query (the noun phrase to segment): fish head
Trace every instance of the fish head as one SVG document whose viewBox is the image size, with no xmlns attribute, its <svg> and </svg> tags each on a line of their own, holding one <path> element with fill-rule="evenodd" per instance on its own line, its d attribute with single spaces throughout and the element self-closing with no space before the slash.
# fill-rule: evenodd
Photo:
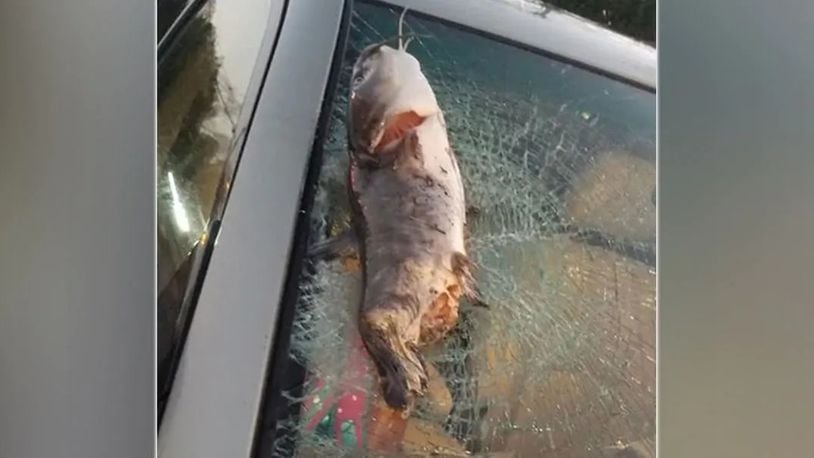
<svg viewBox="0 0 814 458">
<path fill-rule="evenodd" d="M 402 47 L 395 49 L 384 44 L 374 44 L 364 49 L 355 63 L 352 74 L 348 115 L 349 141 L 352 149 L 374 155 L 390 147 L 427 119 L 440 111 L 434 92 L 422 71 L 419 61 Z"/>
</svg>

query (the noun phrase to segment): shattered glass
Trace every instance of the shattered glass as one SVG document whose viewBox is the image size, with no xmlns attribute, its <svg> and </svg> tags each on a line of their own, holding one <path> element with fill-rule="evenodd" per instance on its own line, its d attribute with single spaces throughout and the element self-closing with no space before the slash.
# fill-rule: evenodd
<svg viewBox="0 0 814 458">
<path fill-rule="evenodd" d="M 463 305 L 458 327 L 441 344 L 424 351 L 430 374 L 428 393 L 396 436 L 398 453 L 373 434 L 382 403 L 370 361 L 353 359 L 359 347 L 356 322 L 362 287 L 358 261 L 351 254 L 339 261 L 321 262 L 301 277 L 290 344 L 290 359 L 307 369 L 306 381 L 283 394 L 298 413 L 279 422 L 273 456 L 469 456 L 560 457 L 655 456 L 656 308 L 655 239 L 656 235 L 655 94 L 538 54 L 442 23 L 408 14 L 404 29 L 419 34 L 409 49 L 418 58 L 445 114 L 450 138 L 464 176 L 471 234 L 468 249 L 478 268 L 476 276 L 488 309 Z M 364 46 L 395 36 L 399 11 L 357 1 L 324 151 L 312 221 L 311 244 L 347 228 L 350 218 L 345 187 L 347 164 L 345 121 L 350 69 Z"/>
</svg>

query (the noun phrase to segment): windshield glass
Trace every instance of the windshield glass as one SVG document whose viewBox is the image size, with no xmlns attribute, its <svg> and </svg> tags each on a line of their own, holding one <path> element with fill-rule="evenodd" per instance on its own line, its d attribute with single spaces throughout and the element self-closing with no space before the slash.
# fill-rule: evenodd
<svg viewBox="0 0 814 458">
<path fill-rule="evenodd" d="M 358 260 L 352 254 L 338 261 L 320 262 L 300 279 L 287 362 L 276 362 L 275 373 L 302 367 L 306 378 L 286 385 L 284 395 L 296 413 L 277 422 L 276 456 L 359 456 L 363 454 L 404 454 L 455 456 L 579 457 L 612 456 L 633 449 L 652 457 L 655 437 L 656 221 L 656 103 L 655 94 L 532 52 L 432 20 L 407 14 L 405 31 L 418 34 L 409 51 L 418 58 L 445 114 L 451 144 L 463 173 L 471 232 L 468 249 L 475 262 L 477 280 L 488 308 L 462 305 L 458 325 L 442 343 L 422 350 L 429 375 L 428 392 L 404 426 L 394 426 L 385 419 L 375 372 L 367 359 L 355 353 L 362 278 Z M 350 217 L 346 187 L 348 161 L 345 116 L 351 67 L 364 46 L 394 37 L 400 11 L 356 1 L 311 218 L 312 243 L 348 228 Z"/>
</svg>

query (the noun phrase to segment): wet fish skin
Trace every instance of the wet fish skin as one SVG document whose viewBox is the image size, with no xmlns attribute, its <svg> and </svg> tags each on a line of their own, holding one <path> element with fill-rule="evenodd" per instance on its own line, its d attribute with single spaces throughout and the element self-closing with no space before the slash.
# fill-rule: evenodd
<svg viewBox="0 0 814 458">
<path fill-rule="evenodd" d="M 402 50 L 379 46 L 372 51 L 363 53 L 355 67 L 349 114 L 349 142 L 350 150 L 349 187 L 354 222 L 363 262 L 364 296 L 360 311 L 359 328 L 363 341 L 379 372 L 384 399 L 390 407 L 407 413 L 426 389 L 427 379 L 425 364 L 419 352 L 421 347 L 442 339 L 457 323 L 459 298 L 474 291 L 471 266 L 464 245 L 466 209 L 462 179 L 456 159 L 449 145 L 445 123 L 432 91 L 415 58 Z"/>
</svg>

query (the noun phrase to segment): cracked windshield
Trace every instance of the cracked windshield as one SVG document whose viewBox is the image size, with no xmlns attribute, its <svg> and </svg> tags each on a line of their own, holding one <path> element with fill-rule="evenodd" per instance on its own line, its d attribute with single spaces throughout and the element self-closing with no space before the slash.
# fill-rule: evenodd
<svg viewBox="0 0 814 458">
<path fill-rule="evenodd" d="M 338 259 L 316 261 L 301 277 L 290 342 L 288 368 L 301 368 L 305 381 L 287 384 L 283 394 L 293 412 L 277 424 L 274 456 L 452 456 L 549 457 L 654 456 L 656 391 L 655 339 L 656 323 L 656 99 L 653 93 L 493 39 L 408 13 L 403 32 L 414 36 L 408 50 L 418 59 L 443 111 L 450 143 L 458 161 L 466 197 L 467 251 L 478 292 L 478 302 L 461 297 L 458 321 L 445 338 L 419 349 L 426 373 L 426 387 L 406 419 L 385 402 L 374 364 L 362 345 L 357 325 L 364 278 L 357 254 L 345 251 Z M 348 193 L 347 113 L 353 64 L 365 47 L 396 36 L 400 10 L 356 1 L 311 215 L 312 244 L 343 232 L 351 223 Z"/>
</svg>

